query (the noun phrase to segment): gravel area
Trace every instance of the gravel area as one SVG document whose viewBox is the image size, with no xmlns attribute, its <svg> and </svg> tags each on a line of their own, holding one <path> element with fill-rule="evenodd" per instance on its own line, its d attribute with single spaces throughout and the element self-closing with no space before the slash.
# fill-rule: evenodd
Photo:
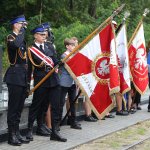
<svg viewBox="0 0 150 150">
<path fill-rule="evenodd" d="M 74 150 L 110 150 L 123 150 L 138 142 L 143 140 L 144 139 L 148 137 L 150 137 L 150 120 L 148 120 L 146 121 L 137 123 L 137 124 L 127 128 L 123 130 L 118 131 L 112 134 L 110 134 L 102 138 L 97 139 L 91 142 L 84 144 L 73 149 Z M 129 149 L 131 150 L 150 150 L 150 140 L 149 140 L 139 145 L 134 148 Z"/>
</svg>

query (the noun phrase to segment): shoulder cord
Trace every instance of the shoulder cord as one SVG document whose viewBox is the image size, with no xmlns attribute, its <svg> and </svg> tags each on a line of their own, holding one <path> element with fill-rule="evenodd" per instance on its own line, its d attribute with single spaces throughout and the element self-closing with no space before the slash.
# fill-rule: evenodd
<svg viewBox="0 0 150 150">
<path fill-rule="evenodd" d="M 10 61 L 10 57 L 8 51 L 8 47 L 7 49 L 7 54 L 9 62 L 11 65 L 15 65 L 16 63 L 17 57 L 17 53 L 18 51 L 19 56 L 24 60 L 26 59 L 26 52 L 24 53 L 24 57 L 22 54 L 20 50 L 20 48 L 17 50 L 15 57 L 14 63 L 11 63 Z"/>
<path fill-rule="evenodd" d="M 41 68 L 44 64 L 43 60 L 39 65 L 37 64 L 33 61 L 31 53 L 29 47 L 28 50 L 28 55 L 30 60 L 34 66 Z"/>
<path fill-rule="evenodd" d="M 17 60 L 17 53 L 18 51 L 19 56 L 23 59 L 26 59 L 26 53 L 25 51 L 24 56 L 22 54 L 19 47 L 18 50 L 16 51 L 14 63 L 12 63 L 10 62 L 10 58 L 8 50 L 8 46 L 7 48 L 7 54 L 9 62 L 11 65 L 15 65 Z M 11 36 L 15 39 L 15 38 L 12 34 Z"/>
<path fill-rule="evenodd" d="M 10 64 L 11 65 L 15 65 L 16 64 L 17 56 L 17 51 L 16 53 L 14 63 L 12 63 L 10 62 L 10 58 L 8 50 L 8 46 L 6 49 L 7 50 L 7 54 L 8 60 Z"/>
<path fill-rule="evenodd" d="M 7 50 L 7 54 L 8 60 L 10 64 L 11 65 L 15 65 L 16 63 L 17 57 L 17 53 L 16 51 L 14 63 L 12 63 L 10 62 L 10 58 L 8 50 L 8 45 L 6 49 Z M 12 34 L 11 36 L 15 39 L 15 38 Z"/>
<path fill-rule="evenodd" d="M 21 52 L 19 47 L 18 49 L 18 53 L 19 55 L 22 59 L 26 59 L 26 53 L 25 51 L 24 56 Z"/>
</svg>

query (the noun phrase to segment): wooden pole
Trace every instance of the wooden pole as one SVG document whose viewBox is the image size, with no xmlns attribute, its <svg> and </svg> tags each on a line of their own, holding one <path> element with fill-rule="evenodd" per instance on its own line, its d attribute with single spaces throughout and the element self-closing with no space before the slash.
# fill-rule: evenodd
<svg viewBox="0 0 150 150">
<path fill-rule="evenodd" d="M 75 53 L 79 50 L 91 39 L 104 28 L 104 26 L 112 21 L 113 17 L 117 15 L 123 8 L 125 5 L 126 4 L 123 4 L 115 10 L 113 14 L 109 17 L 96 29 L 88 36 L 77 46 L 75 48 L 72 52 L 63 59 L 62 60 L 61 59 L 62 63 L 66 62 L 66 61 L 71 55 Z M 31 93 L 33 92 L 45 81 L 46 81 L 49 76 L 57 69 L 58 69 L 59 65 L 59 64 L 55 66 L 38 84 L 36 84 L 34 88 L 30 90 L 29 94 L 33 94 Z"/>
<path fill-rule="evenodd" d="M 145 16 L 149 13 L 149 9 L 147 7 L 144 11 L 143 15 L 135 30 L 133 34 L 128 43 L 128 50 L 130 46 L 138 31 L 142 23 L 143 23 L 144 17 L 147 17 Z"/>
<path fill-rule="evenodd" d="M 140 27 L 143 22 L 144 16 L 142 16 L 142 18 L 138 24 L 133 34 L 128 43 L 128 50 L 130 46 L 137 33 L 138 32 Z"/>
</svg>

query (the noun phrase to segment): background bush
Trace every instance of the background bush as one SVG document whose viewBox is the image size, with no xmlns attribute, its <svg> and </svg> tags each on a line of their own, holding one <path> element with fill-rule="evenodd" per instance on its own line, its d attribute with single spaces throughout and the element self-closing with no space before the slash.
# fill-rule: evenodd
<svg viewBox="0 0 150 150">
<path fill-rule="evenodd" d="M 32 44 L 33 40 L 33 36 L 30 31 L 35 27 L 41 23 L 46 22 L 50 22 L 55 38 L 55 43 L 59 56 L 65 49 L 63 44 L 64 38 L 69 37 L 76 36 L 80 43 L 86 37 L 97 27 L 108 17 L 110 16 L 115 9 L 123 3 L 127 4 L 126 5 L 122 12 L 114 19 L 118 22 L 118 24 L 122 22 L 123 15 L 126 10 L 130 11 L 131 15 L 126 21 L 127 25 L 127 29 L 128 41 L 133 33 L 138 23 L 141 18 L 145 8 L 150 6 L 150 0 L 137 0 L 139 1 L 131 0 L 61 0 L 57 1 L 51 0 L 12 0 L 14 1 L 6 0 L 1 0 L 0 13 L 0 43 L 4 48 L 3 65 L 5 69 L 8 65 L 6 53 L 6 47 L 5 40 L 7 36 L 11 31 L 11 28 L 9 22 L 12 18 L 23 13 L 28 21 L 28 27 L 26 37 L 28 45 Z M 145 37 L 147 43 L 150 39 L 150 14 L 145 18 L 144 23 Z"/>
</svg>

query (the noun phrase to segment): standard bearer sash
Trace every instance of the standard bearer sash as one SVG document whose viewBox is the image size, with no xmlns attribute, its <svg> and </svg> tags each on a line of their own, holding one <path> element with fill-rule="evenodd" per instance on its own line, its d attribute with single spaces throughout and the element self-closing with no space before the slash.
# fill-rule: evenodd
<svg viewBox="0 0 150 150">
<path fill-rule="evenodd" d="M 31 47 L 29 48 L 31 52 L 32 51 L 37 57 L 41 59 L 44 63 L 52 68 L 54 68 L 54 63 L 52 59 L 41 52 L 41 51 L 34 47 Z"/>
</svg>

